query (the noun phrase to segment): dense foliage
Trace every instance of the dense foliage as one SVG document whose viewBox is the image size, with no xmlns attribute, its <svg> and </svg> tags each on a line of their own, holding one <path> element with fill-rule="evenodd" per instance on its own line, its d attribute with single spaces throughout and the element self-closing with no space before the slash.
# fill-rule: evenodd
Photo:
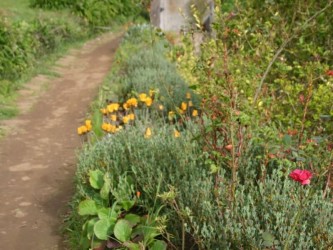
<svg viewBox="0 0 333 250">
<path fill-rule="evenodd" d="M 151 214 L 156 237 L 152 240 L 164 241 L 170 249 L 329 249 L 333 244 L 333 210 L 330 180 L 333 159 L 331 129 L 330 124 L 294 127 L 294 123 L 283 122 L 277 118 L 278 112 L 270 113 L 269 108 L 286 109 L 272 97 L 267 82 L 263 92 L 256 97 L 257 87 L 273 53 L 266 44 L 267 51 L 254 45 L 262 46 L 267 38 L 246 48 L 247 40 L 243 41 L 241 29 L 244 19 L 235 17 L 230 22 L 230 15 L 216 10 L 215 39 L 208 39 L 202 44 L 201 53 L 197 56 L 189 37 L 185 37 L 184 43 L 174 48 L 159 38 L 164 35 L 146 26 L 132 27 L 126 34 L 116 57 L 117 63 L 110 77 L 110 83 L 102 87 L 100 104 L 106 101 L 108 105 L 103 114 L 103 120 L 115 124 L 115 129 L 110 131 L 102 125 L 104 138 L 95 140 L 96 129 L 86 128 L 82 134 L 88 133 L 89 142 L 80 154 L 77 175 L 77 194 L 73 203 L 73 213 L 70 219 L 73 240 L 87 239 L 91 246 L 112 249 L 112 243 L 115 239 L 112 223 L 105 225 L 103 237 L 99 238 L 99 223 L 90 216 L 80 216 L 80 211 L 87 202 L 100 202 L 102 193 L 91 187 L 92 172 L 99 170 L 111 178 L 110 182 L 104 181 L 110 191 L 107 199 L 109 208 L 121 201 L 123 196 L 132 202 L 133 208 L 117 217 L 117 221 L 132 212 L 140 217 Z M 154 105 L 140 104 L 133 110 L 136 119 L 126 124 L 127 111 L 121 107 L 136 96 L 139 100 L 142 94 L 151 91 Z M 179 72 L 203 98 L 199 112 L 194 113 L 190 106 L 198 97 L 190 92 L 184 81 L 165 58 L 166 53 L 177 62 Z M 131 249 L 155 249 L 149 245 L 136 240 L 135 234 L 128 234 L 127 242 L 137 244 L 130 247 L 120 240 L 121 246 Z M 307 179 L 290 178 L 295 169 L 299 172 L 303 169 L 309 169 Z M 101 127 L 99 105 L 97 114 L 93 113 L 92 126 Z M 160 103 L 168 109 L 155 115 Z M 323 67 L 325 80 L 329 81 L 326 62 Z M 90 232 L 81 227 L 87 223 L 91 226 Z M 306 115 L 306 121 L 314 121 L 314 117 Z M 167 95 L 173 102 L 164 101 Z M 159 249 L 165 249 L 166 245 L 161 244 Z M 327 103 L 323 101 L 320 105 L 327 107 Z M 318 126 L 327 126 L 318 131 Z M 131 232 L 139 225 L 135 224 Z"/>
<path fill-rule="evenodd" d="M 79 16 L 83 18 L 88 23 L 93 26 L 106 26 L 111 24 L 117 21 L 123 21 L 131 17 L 138 17 L 143 11 L 143 1 L 135 0 L 124 0 L 120 1 L 116 0 L 85 0 L 81 1 L 73 0 L 31 0 L 31 6 L 36 7 L 48 9 L 62 9 L 67 8 L 74 13 Z"/>
</svg>

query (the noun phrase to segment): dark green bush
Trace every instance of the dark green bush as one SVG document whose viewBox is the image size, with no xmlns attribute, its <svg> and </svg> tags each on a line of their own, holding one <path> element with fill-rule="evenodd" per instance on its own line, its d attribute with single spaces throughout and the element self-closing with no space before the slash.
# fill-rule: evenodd
<svg viewBox="0 0 333 250">
<path fill-rule="evenodd" d="M 62 20 L 39 17 L 28 23 L 24 21 L 14 22 L 10 22 L 5 19 L 0 19 L 0 73 L 3 79 L 14 80 L 21 76 L 22 73 L 27 71 L 31 66 L 35 64 L 37 59 L 48 53 L 52 52 L 64 43 L 76 40 L 87 36 L 86 29 L 77 25 L 76 20 Z"/>
</svg>

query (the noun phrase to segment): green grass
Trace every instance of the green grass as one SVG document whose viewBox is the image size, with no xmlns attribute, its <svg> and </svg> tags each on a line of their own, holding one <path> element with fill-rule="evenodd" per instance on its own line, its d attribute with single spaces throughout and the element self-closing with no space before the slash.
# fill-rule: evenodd
<svg viewBox="0 0 333 250">
<path fill-rule="evenodd" d="M 28 0 L 1 0 L 0 3 L 0 15 L 4 15 L 13 20 L 24 20 L 28 21 L 33 19 L 35 17 L 41 15 L 46 15 L 50 17 L 68 17 L 69 15 L 69 11 L 63 10 L 65 11 L 52 11 L 36 9 L 30 8 L 30 1 Z"/>
</svg>

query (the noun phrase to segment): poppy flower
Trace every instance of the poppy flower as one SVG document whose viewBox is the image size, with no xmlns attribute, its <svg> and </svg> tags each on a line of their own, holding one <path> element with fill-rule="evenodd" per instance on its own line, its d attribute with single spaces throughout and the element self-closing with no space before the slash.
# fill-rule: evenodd
<svg viewBox="0 0 333 250">
<path fill-rule="evenodd" d="M 303 170 L 297 169 L 293 171 L 289 174 L 289 177 L 298 182 L 302 184 L 302 185 L 306 185 L 310 184 L 310 180 L 312 177 L 312 173 L 310 171 L 306 170 Z"/>
<path fill-rule="evenodd" d="M 87 120 L 85 121 L 85 125 L 86 127 L 88 132 L 91 131 L 92 127 L 92 123 L 91 120 Z"/>
<path fill-rule="evenodd" d="M 193 118 L 194 117 L 198 116 L 198 110 L 193 110 L 192 113 Z"/>
<path fill-rule="evenodd" d="M 128 102 L 126 102 L 128 107 L 137 107 L 138 103 L 137 99 L 135 98 L 131 98 L 126 101 Z"/>
<path fill-rule="evenodd" d="M 124 116 L 123 119 L 123 123 L 126 124 L 130 121 L 130 117 L 128 116 Z"/>
<path fill-rule="evenodd" d="M 153 101 L 152 98 L 148 97 L 147 97 L 145 101 L 145 103 L 149 108 L 151 106 Z"/>
<path fill-rule="evenodd" d="M 187 103 L 183 102 L 181 104 L 181 110 L 186 111 L 187 109 Z"/>
<path fill-rule="evenodd" d="M 113 122 L 117 121 L 117 115 L 111 115 L 110 118 L 112 122 L 113 120 Z"/>
<path fill-rule="evenodd" d="M 143 93 L 139 94 L 139 99 L 141 102 L 145 102 L 147 98 L 147 94 Z"/>
</svg>

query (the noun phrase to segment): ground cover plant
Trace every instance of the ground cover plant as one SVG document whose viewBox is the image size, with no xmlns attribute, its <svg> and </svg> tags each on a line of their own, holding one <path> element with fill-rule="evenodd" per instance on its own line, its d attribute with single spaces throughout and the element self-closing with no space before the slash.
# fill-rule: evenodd
<svg viewBox="0 0 333 250">
<path fill-rule="evenodd" d="M 331 43 L 317 36 L 317 29 L 330 30 L 332 26 L 329 17 L 320 15 L 332 9 L 332 2 L 297 1 L 293 4 L 286 1 L 275 3 L 263 1 L 258 5 L 253 1 L 229 2 L 227 7 L 218 1 L 215 16 L 214 33 L 204 41 L 198 54 L 192 42 L 192 34 L 199 30 L 190 30 L 183 43 L 174 47 L 159 38 L 163 34 L 144 26 L 134 27 L 128 31 L 116 58 L 118 63 L 111 75 L 113 85 L 103 87 L 100 101 L 92 118 L 79 127 L 78 134 L 88 137 L 88 141 L 80 155 L 77 176 L 77 193 L 73 203 L 73 213 L 70 219 L 73 238 L 88 240 L 91 247 L 98 249 L 156 249 L 132 232 L 146 221 L 142 219 L 123 231 L 129 232 L 125 241 L 115 235 L 114 223 L 132 213 L 141 218 L 146 215 L 154 221 L 149 227 L 155 232 L 152 241 L 160 242 L 157 249 L 331 249 L 333 245 L 333 227 L 332 180 L 333 156 L 331 84 L 332 64 L 329 54 Z M 82 206 L 88 203 L 95 204 L 101 210 L 105 204 L 100 197 L 105 184 L 107 188 L 107 209 L 117 205 L 121 213 L 111 218 L 110 222 L 94 225 L 104 217 L 96 218 L 96 214 L 82 214 Z M 122 207 L 123 199 L 133 205 L 126 211 Z M 99 239 L 100 224 L 104 224 L 104 234 Z M 91 188 L 95 179 L 99 179 L 101 184 Z M 171 59 L 177 66 L 178 74 L 175 67 L 169 65 Z M 281 34 L 287 38 L 288 44 L 281 40 Z M 134 54 L 140 54 L 140 63 Z M 170 59 L 164 61 L 166 54 Z M 174 93 L 179 90 L 180 95 Z"/>
</svg>

